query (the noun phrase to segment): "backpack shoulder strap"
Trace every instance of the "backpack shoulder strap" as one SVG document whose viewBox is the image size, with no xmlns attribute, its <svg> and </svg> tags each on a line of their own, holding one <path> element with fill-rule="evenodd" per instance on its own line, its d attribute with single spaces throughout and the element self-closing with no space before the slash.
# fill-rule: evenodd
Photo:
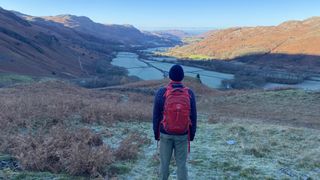
<svg viewBox="0 0 320 180">
<path fill-rule="evenodd" d="M 173 84 L 171 81 L 165 88 L 166 88 L 166 90 L 163 96 L 166 97 L 169 95 L 170 91 L 175 90 L 173 89 L 182 90 L 189 91 L 189 88 L 183 85 L 181 86 L 183 87 L 178 87 L 176 88 L 172 87 L 172 83 Z M 191 97 L 189 93 L 188 91 L 189 96 Z"/>
<path fill-rule="evenodd" d="M 167 97 L 169 93 L 173 88 L 170 82 L 165 88 L 166 89 L 164 94 L 163 97 Z"/>
</svg>

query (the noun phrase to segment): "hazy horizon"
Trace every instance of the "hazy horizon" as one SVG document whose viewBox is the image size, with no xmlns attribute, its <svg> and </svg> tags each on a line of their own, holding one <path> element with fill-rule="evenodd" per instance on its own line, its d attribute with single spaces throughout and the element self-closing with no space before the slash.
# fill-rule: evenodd
<svg viewBox="0 0 320 180">
<path fill-rule="evenodd" d="M 200 34 L 209 31 L 218 29 L 222 29 L 223 28 L 209 27 L 136 27 L 140 30 L 145 31 L 163 31 L 178 30 L 183 31 L 190 34 Z"/>
<path fill-rule="evenodd" d="M 252 1 L 248 0 L 236 1 L 238 0 L 216 1 L 203 0 L 201 1 L 192 0 L 188 1 L 173 1 L 167 0 L 157 1 L 139 0 L 141 1 L 119 0 L 111 0 L 105 1 L 97 0 L 93 0 L 89 2 L 84 0 L 72 1 L 68 1 L 58 0 L 54 1 L 46 0 L 39 1 L 35 0 L 2 0 L 0 6 L 5 9 L 18 11 L 29 15 L 38 16 L 46 16 L 64 14 L 69 14 L 88 17 L 96 22 L 107 24 L 130 24 L 141 29 L 172 28 L 180 27 L 185 29 L 192 27 L 203 29 L 214 28 L 225 28 L 237 26 L 262 26 L 276 25 L 289 20 L 302 20 L 311 17 L 320 15 L 317 7 L 320 7 L 320 1 L 314 0 L 305 1 L 295 0 L 284 0 L 280 1 L 276 0 Z"/>
</svg>

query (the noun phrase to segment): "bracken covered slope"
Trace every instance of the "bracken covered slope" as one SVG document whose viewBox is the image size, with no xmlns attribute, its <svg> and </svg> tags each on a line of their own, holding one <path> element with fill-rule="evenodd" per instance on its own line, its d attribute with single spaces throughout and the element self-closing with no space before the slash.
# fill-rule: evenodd
<svg viewBox="0 0 320 180">
<path fill-rule="evenodd" d="M 243 27 L 212 31 L 211 33 L 207 33 L 207 36 L 202 41 L 173 49 L 170 54 L 179 57 L 189 57 L 196 56 L 214 59 L 232 59 L 240 56 L 256 54 L 267 54 L 271 53 L 276 54 L 295 54 L 316 55 L 320 55 L 320 17 L 314 17 L 301 21 L 288 21 L 276 26 Z"/>
</svg>

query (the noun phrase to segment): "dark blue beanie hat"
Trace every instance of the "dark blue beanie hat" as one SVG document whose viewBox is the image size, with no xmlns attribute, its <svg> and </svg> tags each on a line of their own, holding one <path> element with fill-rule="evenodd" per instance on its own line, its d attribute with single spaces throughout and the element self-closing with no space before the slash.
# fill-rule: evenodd
<svg viewBox="0 0 320 180">
<path fill-rule="evenodd" d="M 184 73 L 183 68 L 179 65 L 173 65 L 170 69 L 169 74 L 169 78 L 173 81 L 182 81 L 184 77 Z"/>
</svg>

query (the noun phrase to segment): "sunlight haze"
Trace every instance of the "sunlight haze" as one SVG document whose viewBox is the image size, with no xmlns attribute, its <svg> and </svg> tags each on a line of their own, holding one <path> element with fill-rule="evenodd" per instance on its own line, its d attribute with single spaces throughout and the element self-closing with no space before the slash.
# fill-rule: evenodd
<svg viewBox="0 0 320 180">
<path fill-rule="evenodd" d="M 97 22 L 109 24 L 131 24 L 139 28 L 146 29 L 160 29 L 164 27 L 172 28 L 177 27 L 197 27 L 223 28 L 237 26 L 276 25 L 284 21 L 291 20 L 302 20 L 309 17 L 315 16 L 319 16 L 320 1 L 316 0 L 310 0 L 306 1 L 298 0 L 264 0 L 260 1 L 244 0 L 228 0 L 224 1 L 214 0 L 190 0 L 186 1 L 178 0 L 161 0 L 156 1 L 144 0 L 135 1 L 129 0 L 110 0 L 106 1 L 100 0 L 94 0 L 90 1 L 82 0 L 71 0 L 67 1 L 63 0 L 43 0 L 39 1 L 35 0 L 2 0 L 0 4 L 1 8 L 16 10 L 30 15 L 39 16 L 43 16 L 63 14 L 71 14 L 81 16 L 86 16 Z"/>
</svg>

